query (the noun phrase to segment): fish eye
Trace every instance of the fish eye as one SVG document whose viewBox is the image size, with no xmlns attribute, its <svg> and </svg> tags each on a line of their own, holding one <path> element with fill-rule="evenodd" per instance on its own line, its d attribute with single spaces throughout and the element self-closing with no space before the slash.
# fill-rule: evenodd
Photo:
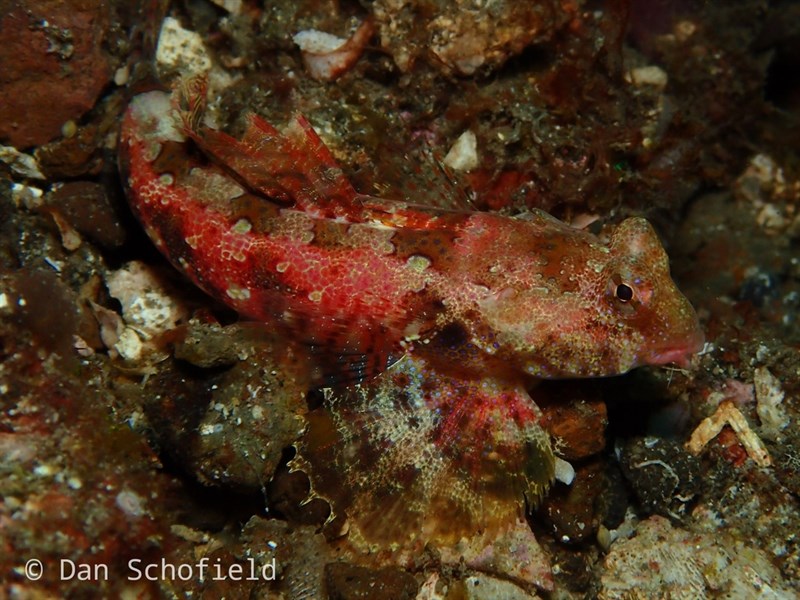
<svg viewBox="0 0 800 600">
<path fill-rule="evenodd" d="M 626 303 L 633 299 L 634 295 L 633 290 L 631 286 L 623 282 L 618 284 L 615 289 L 615 296 L 620 302 Z"/>
<path fill-rule="evenodd" d="M 620 273 L 616 273 L 609 278 L 606 289 L 606 296 L 607 300 L 616 310 L 620 311 L 622 315 L 633 316 L 643 304 L 646 304 L 651 294 L 649 285 L 641 277 L 626 276 Z"/>
</svg>

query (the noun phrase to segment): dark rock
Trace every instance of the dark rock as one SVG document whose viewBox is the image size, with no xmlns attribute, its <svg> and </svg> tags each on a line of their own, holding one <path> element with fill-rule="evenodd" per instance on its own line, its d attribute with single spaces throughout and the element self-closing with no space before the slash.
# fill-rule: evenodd
<svg viewBox="0 0 800 600">
<path fill-rule="evenodd" d="M 163 369 L 155 378 L 156 385 L 170 392 L 146 399 L 145 410 L 164 448 L 206 485 L 229 486 L 242 490 L 259 491 L 270 480 L 281 462 L 284 450 L 299 438 L 303 430 L 307 382 L 294 354 L 283 344 L 272 345 L 268 339 L 254 340 L 249 337 L 250 329 L 233 326 L 221 330 L 214 326 L 203 326 L 207 334 L 196 334 L 196 344 L 184 344 L 183 348 L 200 364 L 218 365 L 236 357 L 236 363 L 223 370 L 216 368 L 188 369 L 181 365 Z M 221 354 L 213 348 L 222 348 Z"/>
<path fill-rule="evenodd" d="M 677 442 L 661 438 L 647 437 L 634 439 L 627 443 L 621 457 L 622 470 L 637 496 L 644 510 L 649 514 L 654 513 L 673 518 L 678 518 L 686 512 L 688 503 L 692 501 L 698 492 L 700 483 L 700 461 L 689 453 Z"/>
<path fill-rule="evenodd" d="M 385 600 L 389 598 L 399 600 L 411 600 L 416 597 L 419 586 L 415 578 L 402 570 L 393 568 L 386 568 L 378 570 L 373 570 L 358 566 L 345 563 L 331 563 L 325 566 L 325 579 L 330 600 Z"/>
<path fill-rule="evenodd" d="M 117 248 L 125 242 L 125 231 L 106 194 L 105 187 L 100 184 L 88 181 L 77 181 L 63 184 L 57 187 L 48 195 L 47 202 L 49 210 L 57 211 L 75 230 L 107 248 Z"/>
<path fill-rule="evenodd" d="M 780 444 L 770 446 L 769 450 L 772 455 L 776 476 L 783 486 L 797 496 L 800 496 L 800 431 L 790 425 L 785 430 Z"/>
<path fill-rule="evenodd" d="M 603 488 L 603 473 L 604 467 L 601 461 L 597 460 L 577 467 L 574 480 L 570 486 L 556 485 L 544 501 L 539 511 L 548 523 L 555 537 L 563 542 L 573 543 L 588 539 L 594 535 L 599 523 L 595 513 L 595 503 Z"/>
<path fill-rule="evenodd" d="M 761 307 L 770 300 L 775 298 L 780 291 L 780 280 L 775 274 L 763 271 L 758 271 L 744 280 L 739 289 L 738 294 L 738 299 L 750 302 L 757 307 Z"/>
<path fill-rule="evenodd" d="M 605 478 L 602 492 L 597 498 L 595 503 L 598 519 L 609 530 L 616 529 L 624 520 L 629 502 L 629 495 L 622 472 L 616 463 L 608 463 L 605 473 Z"/>
<path fill-rule="evenodd" d="M 310 490 L 310 484 L 308 476 L 300 471 L 291 472 L 288 468 L 282 468 L 277 471 L 267 490 L 270 509 L 279 513 L 288 520 L 293 523 L 322 526 L 330 514 L 330 506 L 323 499 L 315 497 L 309 500 Z"/>
</svg>

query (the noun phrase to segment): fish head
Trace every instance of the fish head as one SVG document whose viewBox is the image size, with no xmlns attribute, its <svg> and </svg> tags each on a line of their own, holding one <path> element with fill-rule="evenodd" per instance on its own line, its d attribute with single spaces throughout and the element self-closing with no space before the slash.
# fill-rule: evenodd
<svg viewBox="0 0 800 600">
<path fill-rule="evenodd" d="M 620 224 L 613 234 L 610 245 L 610 260 L 605 272 L 606 278 L 603 300 L 609 308 L 618 333 L 611 337 L 619 347 L 632 346 L 626 353 L 630 368 L 641 365 L 656 365 L 675 364 L 682 367 L 688 366 L 691 356 L 703 348 L 704 336 L 695 311 L 689 301 L 680 291 L 671 277 L 668 257 L 652 226 L 643 218 L 630 218 Z"/>
<path fill-rule="evenodd" d="M 482 306 L 490 324 L 494 343 L 503 359 L 530 375 L 543 378 L 594 377 L 620 374 L 638 366 L 674 364 L 687 367 L 691 357 L 702 348 L 704 340 L 696 312 L 671 278 L 668 257 L 652 226 L 644 218 L 630 218 L 620 223 L 605 243 L 587 232 L 572 229 L 565 225 L 554 228 L 549 237 L 548 252 L 540 251 L 530 259 L 529 277 L 515 276 L 517 284 L 498 287 L 499 292 Z"/>
<path fill-rule="evenodd" d="M 644 218 L 628 218 L 614 230 L 608 243 L 603 247 L 601 257 L 587 263 L 577 279 L 583 282 L 578 288 L 576 301 L 565 304 L 564 336 L 560 335 L 557 327 L 550 337 L 552 349 L 547 352 L 552 357 L 550 369 L 562 376 L 602 376 L 620 374 L 642 365 L 675 365 L 687 367 L 693 354 L 703 349 L 704 337 L 694 308 L 677 287 L 670 274 L 669 259 L 656 233 Z M 565 361 L 559 362 L 559 351 L 564 353 Z"/>
</svg>

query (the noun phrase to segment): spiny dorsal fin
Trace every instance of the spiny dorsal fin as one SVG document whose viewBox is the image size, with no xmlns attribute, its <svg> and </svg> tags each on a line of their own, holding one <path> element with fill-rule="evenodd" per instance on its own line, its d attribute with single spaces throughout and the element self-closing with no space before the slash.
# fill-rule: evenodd
<svg viewBox="0 0 800 600">
<path fill-rule="evenodd" d="M 201 76 L 185 80 L 176 88 L 173 102 L 185 134 L 193 140 L 203 152 L 222 166 L 248 188 L 269 198 L 283 202 L 293 202 L 298 209 L 326 216 L 346 215 L 352 211 L 357 194 L 327 147 L 308 122 L 302 115 L 296 115 L 283 133 L 256 115 L 249 114 L 247 128 L 241 140 L 203 124 L 203 114 L 206 107 L 207 77 Z"/>
</svg>

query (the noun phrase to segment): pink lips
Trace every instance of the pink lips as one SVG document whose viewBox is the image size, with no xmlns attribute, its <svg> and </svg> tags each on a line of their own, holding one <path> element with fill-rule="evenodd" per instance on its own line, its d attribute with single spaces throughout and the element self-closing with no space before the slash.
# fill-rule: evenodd
<svg viewBox="0 0 800 600">
<path fill-rule="evenodd" d="M 704 335 L 700 330 L 696 330 L 689 338 L 684 340 L 680 343 L 672 345 L 667 345 L 652 352 L 647 363 L 655 365 L 659 365 L 674 364 L 682 368 L 689 368 L 691 357 L 702 349 L 704 345 Z"/>
</svg>

